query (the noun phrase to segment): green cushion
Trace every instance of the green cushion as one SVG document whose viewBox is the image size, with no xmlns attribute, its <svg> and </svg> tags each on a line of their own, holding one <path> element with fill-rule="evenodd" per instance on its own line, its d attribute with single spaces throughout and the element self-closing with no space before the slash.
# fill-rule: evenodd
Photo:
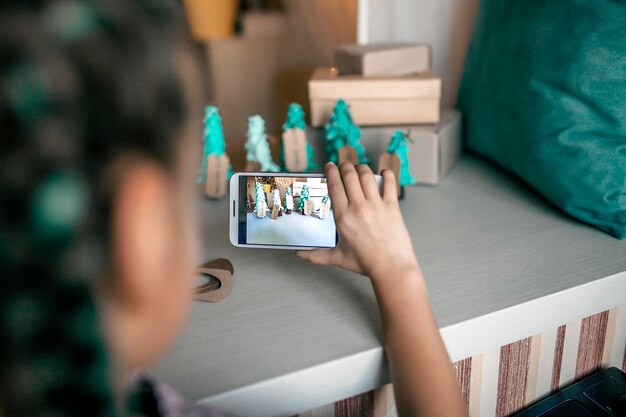
<svg viewBox="0 0 626 417">
<path fill-rule="evenodd" d="M 626 238 L 626 1 L 590 0 L 482 0 L 467 57 L 459 97 L 459 106 L 466 116 L 466 135 L 468 147 L 521 177 L 548 199 L 571 215 L 619 238 Z"/>
</svg>

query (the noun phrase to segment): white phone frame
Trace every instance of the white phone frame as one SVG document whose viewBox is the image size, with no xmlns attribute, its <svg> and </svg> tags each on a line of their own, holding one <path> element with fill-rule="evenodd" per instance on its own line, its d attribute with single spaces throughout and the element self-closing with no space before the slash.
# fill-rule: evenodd
<svg viewBox="0 0 626 417">
<path fill-rule="evenodd" d="M 270 249 L 303 250 L 310 250 L 319 248 L 320 247 L 278 245 L 262 244 L 240 244 L 239 241 L 239 185 L 241 177 L 258 176 L 292 177 L 301 178 L 325 178 L 326 174 L 310 173 L 291 173 L 287 172 L 283 173 L 265 172 L 240 172 L 233 175 L 230 180 L 229 209 L 229 230 L 230 242 L 236 247 Z M 376 180 L 380 190 L 382 190 L 382 176 L 376 175 Z"/>
</svg>

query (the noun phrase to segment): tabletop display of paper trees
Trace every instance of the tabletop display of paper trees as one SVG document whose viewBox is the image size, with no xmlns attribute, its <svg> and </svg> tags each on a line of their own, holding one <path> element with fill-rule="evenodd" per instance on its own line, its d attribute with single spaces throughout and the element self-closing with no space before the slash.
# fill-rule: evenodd
<svg viewBox="0 0 626 417">
<path fill-rule="evenodd" d="M 255 206 L 254 210 L 258 218 L 264 218 L 268 210 L 265 192 L 262 184 L 257 182 L 255 186 Z"/>
<path fill-rule="evenodd" d="M 282 127 L 283 131 L 280 152 L 280 163 L 284 170 L 291 172 L 310 172 L 318 168 L 313 159 L 314 153 L 312 146 L 307 142 L 306 133 L 306 125 L 304 119 L 304 112 L 300 104 L 296 103 L 291 103 L 288 108 L 286 120 Z"/>
<path fill-rule="evenodd" d="M 347 104 L 343 99 L 339 99 L 336 103 L 329 122 L 325 125 L 327 143 L 326 144 L 327 156 L 328 160 L 335 163 L 339 163 L 347 161 L 354 164 L 369 163 L 363 146 L 360 142 L 361 133 L 360 130 L 352 121 L 351 113 Z"/>
<path fill-rule="evenodd" d="M 221 198 L 226 194 L 227 188 L 227 182 L 233 174 L 231 165 L 228 157 L 225 152 L 225 143 L 221 119 L 217 107 L 212 106 L 208 106 L 205 110 L 203 139 L 204 143 L 201 166 L 198 174 L 197 183 L 205 183 L 205 193 L 208 198 Z"/>
<path fill-rule="evenodd" d="M 303 215 L 310 215 L 312 211 L 312 204 L 309 200 L 310 196 L 309 195 L 309 190 L 308 185 L 304 184 L 302 188 L 299 200 L 298 209 Z"/>
<path fill-rule="evenodd" d="M 272 161 L 264 120 L 260 115 L 255 115 L 248 119 L 247 141 L 245 145 L 247 165 L 246 170 L 251 171 L 280 172 L 280 167 Z"/>
<path fill-rule="evenodd" d="M 287 187 L 285 193 L 285 197 L 283 209 L 284 209 L 285 214 L 290 215 L 292 211 L 294 208 L 294 204 L 292 192 L 292 188 L 291 187 Z"/>
</svg>

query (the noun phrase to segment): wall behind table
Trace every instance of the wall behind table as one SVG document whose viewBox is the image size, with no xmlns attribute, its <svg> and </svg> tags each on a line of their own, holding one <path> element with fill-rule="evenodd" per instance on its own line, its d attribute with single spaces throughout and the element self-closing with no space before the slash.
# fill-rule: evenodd
<svg viewBox="0 0 626 417">
<path fill-rule="evenodd" d="M 358 43 L 365 43 L 395 41 L 429 43 L 432 47 L 434 72 L 442 78 L 442 105 L 447 108 L 454 107 L 466 52 L 473 28 L 478 0 L 359 0 L 358 31 Z"/>
<path fill-rule="evenodd" d="M 357 0 L 284 0 L 285 10 L 278 19 L 272 19 L 275 25 L 283 25 L 285 30 L 253 30 L 240 36 L 208 42 L 207 47 L 212 94 L 212 102 L 220 108 L 227 145 L 227 151 L 237 170 L 243 168 L 245 161 L 244 145 L 246 137 L 248 116 L 260 114 L 266 120 L 269 134 L 279 137 L 289 101 L 298 101 L 306 107 L 309 99 L 305 95 L 309 72 L 316 66 L 332 64 L 334 50 L 338 45 L 356 42 L 356 24 Z M 277 146 L 273 145 L 274 158 L 277 159 Z M 254 22 L 254 18 L 247 21 Z"/>
</svg>

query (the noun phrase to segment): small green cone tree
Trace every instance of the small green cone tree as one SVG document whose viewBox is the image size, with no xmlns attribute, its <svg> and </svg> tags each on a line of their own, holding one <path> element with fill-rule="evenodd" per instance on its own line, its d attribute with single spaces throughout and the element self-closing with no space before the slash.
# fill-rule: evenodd
<svg viewBox="0 0 626 417">
<path fill-rule="evenodd" d="M 408 185 L 413 185 L 417 183 L 410 171 L 410 164 L 408 157 L 409 149 L 407 145 L 407 136 L 402 131 L 398 130 L 393 135 L 387 149 L 387 153 L 394 154 L 400 159 L 400 175 L 399 182 L 401 187 Z"/>
<path fill-rule="evenodd" d="M 305 114 L 301 105 L 297 103 L 292 103 L 288 106 L 288 110 L 285 123 L 283 125 L 282 130 L 284 132 L 290 129 L 299 129 L 306 132 L 306 124 L 304 118 Z M 314 160 L 314 151 L 312 146 L 307 142 L 306 150 L 307 154 L 307 167 L 305 172 L 310 172 L 316 170 L 318 167 Z M 279 162 L 284 172 L 286 169 L 283 145 L 281 139 L 281 145 L 279 153 Z"/>
<path fill-rule="evenodd" d="M 266 132 L 264 119 L 260 115 L 255 115 L 248 119 L 247 141 L 245 145 L 245 148 L 247 152 L 246 157 L 247 162 L 258 162 L 261 166 L 261 171 L 272 172 L 280 172 L 280 167 L 272 161 L 272 159 Z"/>
<path fill-rule="evenodd" d="M 263 187 L 262 184 L 261 184 L 257 182 L 255 186 L 255 206 L 254 211 L 257 212 L 259 207 L 260 202 L 267 204 L 265 192 Z"/>
<path fill-rule="evenodd" d="M 207 106 L 205 109 L 203 141 L 204 142 L 202 159 L 200 168 L 197 179 L 197 183 L 203 183 L 206 181 L 207 169 L 207 160 L 210 155 L 222 156 L 225 152 L 225 142 L 221 119 L 218 108 L 214 106 Z M 227 175 L 227 179 L 231 178 L 233 174 L 232 165 L 229 163 Z"/>
<path fill-rule="evenodd" d="M 309 192 L 308 185 L 304 184 L 302 189 L 298 205 L 298 210 L 304 213 L 305 203 L 310 200 L 309 199 Z"/>
<path fill-rule="evenodd" d="M 288 212 L 294 209 L 294 205 L 293 198 L 292 189 L 291 187 L 287 187 L 285 193 L 285 197 L 283 205 L 285 212 Z"/>
<path fill-rule="evenodd" d="M 353 147 L 357 154 L 359 163 L 369 163 L 364 147 L 360 142 L 361 133 L 359 128 L 352 122 L 352 117 L 348 105 L 343 99 L 339 99 L 335 106 L 329 122 L 325 125 L 327 143 L 326 148 L 328 161 L 338 163 L 338 152 L 342 147 L 347 145 Z"/>
</svg>

